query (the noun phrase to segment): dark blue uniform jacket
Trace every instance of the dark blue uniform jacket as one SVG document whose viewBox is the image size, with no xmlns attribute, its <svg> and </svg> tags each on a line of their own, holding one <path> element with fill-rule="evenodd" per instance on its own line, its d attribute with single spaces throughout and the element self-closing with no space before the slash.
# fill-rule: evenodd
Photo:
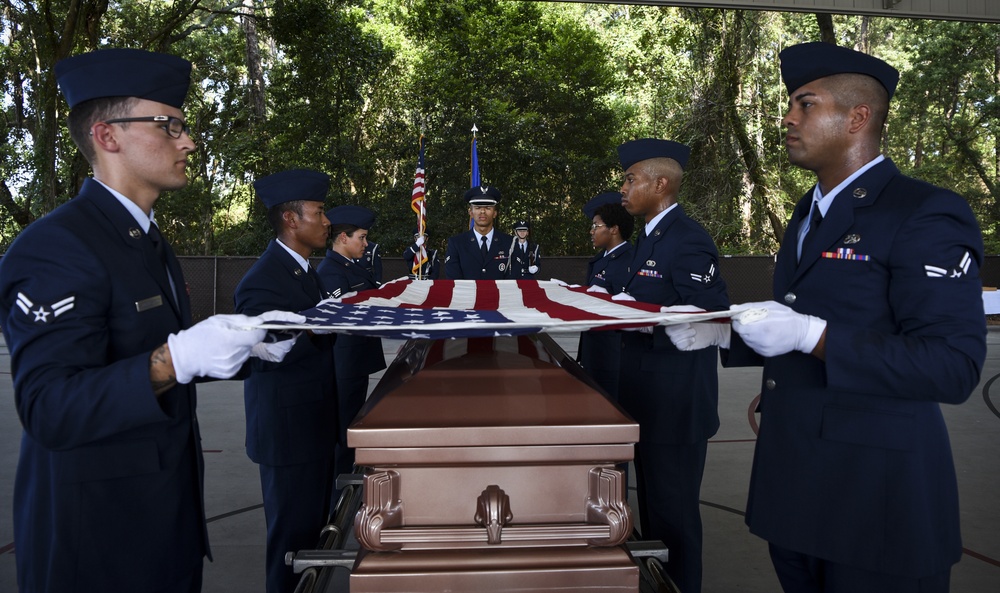
<svg viewBox="0 0 1000 593">
<path fill-rule="evenodd" d="M 252 358 L 252 373 L 244 382 L 247 429 L 247 454 L 255 463 L 274 466 L 301 464 L 332 457 L 337 440 L 337 405 L 334 370 L 331 365 L 335 336 L 303 334 L 280 364 Z M 270 310 L 301 311 L 315 306 L 323 296 L 315 276 L 307 273 L 281 245 L 272 240 L 267 249 L 238 285 L 234 296 L 237 312 L 249 315 L 256 315 Z"/>
<path fill-rule="evenodd" d="M 361 336 L 340 335 L 334 349 L 337 373 L 345 377 L 367 375 L 386 368 L 381 339 Z M 367 269 L 332 250 L 327 250 L 327 255 L 317 268 L 325 289 L 330 296 L 338 297 L 349 292 L 355 292 L 377 288 L 377 283 Z M 366 394 L 362 394 L 362 403 Z"/>
<path fill-rule="evenodd" d="M 473 229 L 449 238 L 446 253 L 445 271 L 448 279 L 487 280 L 510 279 L 511 252 L 510 248 L 514 238 L 495 229 L 487 258 L 483 258 L 478 234 Z"/>
<path fill-rule="evenodd" d="M 208 550 L 202 487 L 203 468 L 193 385 L 179 385 L 156 399 L 149 379 L 150 353 L 176 332 L 191 325 L 190 310 L 183 275 L 171 251 L 168 256 L 180 302 L 175 303 L 167 275 L 151 243 L 129 212 L 100 184 L 88 178 L 77 197 L 23 230 L 0 262 L 0 322 L 10 353 L 17 411 L 24 429 L 14 490 L 14 529 L 21 591 L 146 591 L 194 570 Z"/>
<path fill-rule="evenodd" d="M 826 319 L 826 362 L 799 352 L 762 360 L 735 336 L 726 364 L 763 364 L 760 433 L 756 448 L 746 519 L 752 532 L 785 548 L 873 571 L 917 577 L 944 571 L 961 556 L 957 486 L 949 442 L 939 403 L 963 403 L 978 383 L 985 356 L 985 322 L 979 273 L 983 247 L 978 225 L 965 199 L 951 192 L 905 176 L 888 160 L 873 167 L 838 194 L 815 236 L 806 238 L 800 263 L 796 262 L 796 239 L 800 221 L 810 211 L 811 191 L 798 203 L 776 260 L 774 298 L 800 312 Z"/>
<path fill-rule="evenodd" d="M 661 327 L 657 327 L 642 352 L 635 375 L 627 378 L 631 388 L 619 391 L 619 402 L 640 424 L 640 436 L 645 442 L 667 444 L 689 444 L 710 438 L 719 428 L 718 411 L 717 349 L 712 348 L 691 352 L 677 351 Z M 650 235 L 637 244 L 624 289 L 636 300 L 665 306 L 693 305 L 709 311 L 729 309 L 729 303 L 724 282 L 719 276 L 717 251 L 710 236 L 698 223 L 688 217 L 678 204 L 660 220 Z M 621 287 L 611 282 L 609 293 L 621 292 Z"/>
<path fill-rule="evenodd" d="M 618 379 L 621 349 L 620 332 L 614 330 L 606 331 L 589 331 L 581 333 L 578 351 L 580 364 L 596 382 L 608 392 L 613 398 L 617 398 L 618 388 Z M 610 291 L 609 286 L 615 285 L 623 287 L 628 278 L 629 267 L 632 261 L 633 249 L 631 243 L 624 243 L 608 255 L 601 253 L 593 257 L 588 263 L 587 286 L 600 286 Z"/>
</svg>

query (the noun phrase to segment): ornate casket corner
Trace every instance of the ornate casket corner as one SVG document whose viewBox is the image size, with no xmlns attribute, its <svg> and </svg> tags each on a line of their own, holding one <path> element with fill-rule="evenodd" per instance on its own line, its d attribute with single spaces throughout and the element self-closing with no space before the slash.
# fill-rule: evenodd
<svg viewBox="0 0 1000 593">
<path fill-rule="evenodd" d="M 595 467 L 589 471 L 589 494 L 587 500 L 587 523 L 607 524 L 610 529 L 608 537 L 604 539 L 588 539 L 589 545 L 604 547 L 620 545 L 626 541 L 632 530 L 632 517 L 630 508 L 625 499 L 625 488 L 624 475 L 621 471 L 606 467 Z"/>
<path fill-rule="evenodd" d="M 377 472 L 366 476 L 364 485 L 365 499 L 356 516 L 355 523 L 355 535 L 359 543 L 363 548 L 375 551 L 390 551 L 402 548 L 402 543 L 382 543 L 381 534 L 384 529 L 396 528 L 402 525 L 402 504 L 399 494 L 400 475 L 392 470 Z"/>
</svg>

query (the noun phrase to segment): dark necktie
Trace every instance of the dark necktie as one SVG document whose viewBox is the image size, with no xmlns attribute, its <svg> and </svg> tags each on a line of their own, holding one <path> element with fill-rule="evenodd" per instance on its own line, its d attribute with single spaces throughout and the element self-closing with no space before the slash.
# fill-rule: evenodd
<svg viewBox="0 0 1000 593">
<path fill-rule="evenodd" d="M 487 243 L 487 239 L 484 235 L 481 239 L 481 253 L 484 260 L 486 260 L 488 256 L 489 250 Z"/>
<path fill-rule="evenodd" d="M 164 240 L 155 223 L 151 223 L 147 232 L 161 263 L 166 271 L 169 273 L 169 266 L 164 245 Z"/>
<path fill-rule="evenodd" d="M 801 239 L 798 244 L 797 254 L 798 260 L 801 260 L 802 254 L 806 246 L 811 240 L 817 236 L 818 228 L 824 218 L 817 203 L 814 202 L 811 208 L 809 216 L 809 225 L 804 235 L 800 235 Z M 804 222 L 800 224 L 804 225 Z"/>
<path fill-rule="evenodd" d="M 155 251 L 164 269 L 170 288 L 170 294 L 177 309 L 181 312 L 182 316 L 189 315 L 188 305 L 182 305 L 178 299 L 177 288 L 177 283 L 183 281 L 182 273 L 175 257 L 172 262 L 177 265 L 175 267 L 171 265 L 171 260 L 172 256 L 167 254 L 169 250 L 156 224 L 151 222 L 147 234 L 151 241 Z"/>
<path fill-rule="evenodd" d="M 644 227 L 637 238 L 636 245 L 637 249 L 642 243 L 647 236 L 645 229 Z"/>
<path fill-rule="evenodd" d="M 316 288 L 315 294 L 319 295 L 320 299 L 325 298 L 326 292 L 323 287 L 323 283 L 318 273 L 314 267 L 311 264 L 307 269 L 307 273 L 308 277 L 312 280 Z"/>
<path fill-rule="evenodd" d="M 823 216 L 819 207 L 818 203 L 814 203 L 811 213 L 810 218 L 810 226 L 809 230 L 807 234 L 811 234 L 817 231 L 823 219 Z"/>
</svg>

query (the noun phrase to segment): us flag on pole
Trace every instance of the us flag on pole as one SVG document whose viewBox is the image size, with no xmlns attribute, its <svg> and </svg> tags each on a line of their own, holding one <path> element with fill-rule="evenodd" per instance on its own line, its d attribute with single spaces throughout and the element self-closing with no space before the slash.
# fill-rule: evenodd
<svg viewBox="0 0 1000 593">
<path fill-rule="evenodd" d="M 361 292 L 347 298 L 323 301 L 317 307 L 300 312 L 308 318 L 305 324 L 278 323 L 260 326 L 271 329 L 310 329 L 394 339 L 484 337 L 520 335 L 542 332 L 573 332 L 594 329 L 618 329 L 648 327 L 659 324 L 699 321 L 729 316 L 729 311 L 705 313 L 662 313 L 659 305 L 630 301 L 614 301 L 607 294 L 586 293 L 586 287 L 570 286 L 558 281 L 516 280 L 450 280 L 418 281 L 400 279 L 388 283 L 377 289 Z"/>
<path fill-rule="evenodd" d="M 417 215 L 418 220 L 417 227 L 418 235 L 424 236 L 426 229 L 425 185 L 424 144 L 424 136 L 421 134 L 419 142 L 419 153 L 413 188 L 411 196 L 411 208 Z M 419 276 L 423 266 L 428 259 L 425 245 L 421 244 L 413 259 L 412 266 L 412 272 L 414 276 Z"/>
</svg>

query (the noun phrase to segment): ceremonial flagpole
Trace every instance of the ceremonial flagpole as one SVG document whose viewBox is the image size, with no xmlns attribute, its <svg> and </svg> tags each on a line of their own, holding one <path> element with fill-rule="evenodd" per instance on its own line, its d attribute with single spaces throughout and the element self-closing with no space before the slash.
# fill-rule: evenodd
<svg viewBox="0 0 1000 593">
<path fill-rule="evenodd" d="M 475 123 L 472 128 L 473 137 L 471 145 L 471 163 L 470 188 L 481 186 L 480 174 L 477 150 L 477 135 L 478 129 Z M 470 231 L 474 225 L 474 220 L 470 212 L 469 225 Z"/>
<path fill-rule="evenodd" d="M 424 137 L 422 133 L 419 140 L 419 155 L 411 197 L 411 208 L 417 215 L 418 242 L 426 235 L 425 176 L 424 147 L 425 148 Z M 412 273 L 417 280 L 424 279 L 423 272 L 424 266 L 428 260 L 426 244 L 422 241 L 414 255 L 412 266 Z"/>
</svg>

